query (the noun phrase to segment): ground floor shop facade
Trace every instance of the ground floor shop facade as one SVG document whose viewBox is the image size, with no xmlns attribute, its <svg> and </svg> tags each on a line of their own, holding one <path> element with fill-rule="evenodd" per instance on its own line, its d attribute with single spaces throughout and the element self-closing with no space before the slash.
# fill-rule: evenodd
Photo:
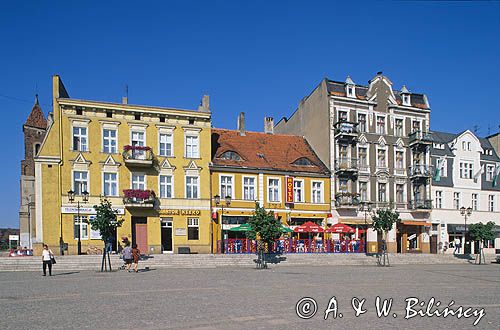
<svg viewBox="0 0 500 330">
<path fill-rule="evenodd" d="M 254 212 L 254 208 L 246 207 L 234 207 L 226 208 L 214 207 L 212 211 L 213 225 L 213 249 L 214 253 L 236 252 L 238 248 L 232 246 L 234 241 L 240 241 L 246 239 L 246 232 L 233 231 L 232 229 L 247 223 Z M 324 210 L 310 210 L 273 208 L 268 206 L 267 211 L 273 213 L 275 219 L 281 223 L 286 228 L 292 230 L 296 227 L 310 221 L 325 228 L 331 219 L 331 213 L 326 203 L 323 207 L 315 206 Z M 282 238 L 294 238 L 299 239 L 301 234 L 305 240 L 305 234 L 291 233 L 283 233 Z M 317 233 L 312 236 L 318 236 Z M 231 246 L 224 246 L 224 244 L 229 245 Z"/>
<path fill-rule="evenodd" d="M 132 244 L 136 244 L 143 254 L 178 253 L 179 249 L 193 253 L 210 253 L 211 240 L 211 224 L 210 211 L 208 207 L 200 208 L 163 209 L 129 208 L 118 206 L 114 208 L 117 213 L 118 218 L 123 220 L 122 226 L 118 228 L 110 243 L 112 251 L 119 252 L 124 246 L 124 241 L 128 241 Z M 73 255 L 78 254 L 78 238 L 80 238 L 82 254 L 102 253 L 104 246 L 99 231 L 93 231 L 89 222 L 96 214 L 92 207 L 81 207 L 79 211 L 75 206 L 66 206 L 61 208 L 60 221 L 53 221 L 46 219 L 43 224 L 45 236 L 43 243 L 48 244 L 54 253 L 63 253 Z M 41 251 L 41 243 L 38 243 L 34 253 Z"/>
<path fill-rule="evenodd" d="M 430 216 L 430 212 L 411 212 L 404 210 L 397 210 L 400 214 L 400 223 L 394 225 L 393 229 L 387 233 L 385 240 L 388 252 L 393 253 L 427 253 L 431 252 L 431 242 L 430 233 L 431 227 Z M 383 235 L 377 232 L 371 228 L 372 218 L 373 211 L 369 212 L 358 211 L 358 208 L 334 210 L 332 222 L 345 224 L 357 229 L 356 237 L 366 240 L 366 253 L 376 253 L 380 251 L 382 247 Z"/>
<path fill-rule="evenodd" d="M 496 225 L 495 229 L 496 239 L 483 243 L 484 252 L 487 254 L 494 254 L 500 247 L 500 213 L 496 212 L 489 212 L 473 211 L 471 215 L 466 218 L 461 215 L 459 210 L 452 210 L 434 209 L 432 215 L 433 232 L 437 239 L 438 243 L 438 252 L 451 254 L 456 253 L 468 253 L 473 254 L 479 252 L 479 242 L 473 242 L 468 233 L 471 224 L 482 222 L 484 224 L 490 221 L 494 221 Z M 456 246 L 458 241 L 460 242 L 458 247 Z"/>
</svg>

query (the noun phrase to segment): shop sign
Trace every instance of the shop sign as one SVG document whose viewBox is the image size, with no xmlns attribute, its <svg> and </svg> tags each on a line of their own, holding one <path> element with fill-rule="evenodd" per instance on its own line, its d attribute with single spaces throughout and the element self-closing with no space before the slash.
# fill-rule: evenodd
<svg viewBox="0 0 500 330">
<path fill-rule="evenodd" d="M 102 237 L 99 230 L 96 230 L 90 229 L 90 239 L 94 239 L 98 240 L 102 239 Z"/>
<path fill-rule="evenodd" d="M 66 214 L 77 214 L 78 212 L 78 208 L 73 206 L 65 206 L 61 207 L 61 213 Z M 82 214 L 97 214 L 94 208 L 92 207 L 80 207 L 79 213 Z M 113 208 L 114 212 L 115 210 L 119 216 L 125 214 L 125 209 L 121 208 Z"/>
<path fill-rule="evenodd" d="M 293 177 L 286 176 L 285 178 L 286 186 L 286 203 L 294 203 L 293 181 Z"/>
<path fill-rule="evenodd" d="M 9 235 L 9 241 L 19 241 L 19 235 Z"/>
<path fill-rule="evenodd" d="M 169 215 L 183 215 L 198 216 L 202 213 L 201 212 L 200 210 L 196 210 L 182 209 L 181 210 L 177 209 L 167 209 L 169 210 L 164 210 L 163 209 L 162 214 Z"/>
<path fill-rule="evenodd" d="M 175 231 L 175 235 L 178 236 L 186 236 L 187 234 L 186 228 L 176 228 Z"/>
</svg>

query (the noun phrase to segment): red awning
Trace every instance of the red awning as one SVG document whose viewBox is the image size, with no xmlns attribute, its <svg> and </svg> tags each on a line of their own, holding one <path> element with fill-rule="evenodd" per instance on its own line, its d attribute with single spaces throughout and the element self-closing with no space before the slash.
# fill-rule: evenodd
<svg viewBox="0 0 500 330">
<path fill-rule="evenodd" d="M 331 226 L 331 227 L 326 230 L 326 232 L 333 233 L 354 233 L 355 231 L 353 228 L 345 224 L 338 223 Z"/>
<path fill-rule="evenodd" d="M 309 221 L 301 225 L 294 228 L 294 232 L 301 233 L 306 233 L 304 232 L 311 233 L 317 233 L 324 232 L 324 229 L 320 226 L 310 221 Z"/>
</svg>

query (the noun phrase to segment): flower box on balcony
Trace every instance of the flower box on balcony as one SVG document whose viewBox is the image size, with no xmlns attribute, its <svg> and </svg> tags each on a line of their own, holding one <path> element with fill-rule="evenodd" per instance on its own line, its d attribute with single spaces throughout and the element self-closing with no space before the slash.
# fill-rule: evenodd
<svg viewBox="0 0 500 330">
<path fill-rule="evenodd" d="M 155 195 L 154 191 L 150 190 L 130 189 L 123 190 L 124 196 L 123 200 L 125 205 L 133 206 L 148 207 L 153 207 L 155 203 L 156 199 L 156 195 Z"/>
<path fill-rule="evenodd" d="M 134 145 L 136 146 L 128 145 L 124 146 L 124 148 L 125 153 L 126 152 L 131 150 L 134 151 L 148 151 L 152 149 L 148 146 L 140 146 Z"/>
</svg>

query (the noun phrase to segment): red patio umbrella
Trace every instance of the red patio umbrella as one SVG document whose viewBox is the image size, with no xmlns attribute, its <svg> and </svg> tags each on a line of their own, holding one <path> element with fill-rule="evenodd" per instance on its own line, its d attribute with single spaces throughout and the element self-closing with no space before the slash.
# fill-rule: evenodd
<svg viewBox="0 0 500 330">
<path fill-rule="evenodd" d="M 355 231 L 353 228 L 345 224 L 338 223 L 331 226 L 331 227 L 326 230 L 326 232 L 333 233 L 354 233 Z"/>
<path fill-rule="evenodd" d="M 324 229 L 320 226 L 310 221 L 307 222 L 294 228 L 294 232 L 301 233 L 320 233 L 324 232 Z"/>
</svg>

